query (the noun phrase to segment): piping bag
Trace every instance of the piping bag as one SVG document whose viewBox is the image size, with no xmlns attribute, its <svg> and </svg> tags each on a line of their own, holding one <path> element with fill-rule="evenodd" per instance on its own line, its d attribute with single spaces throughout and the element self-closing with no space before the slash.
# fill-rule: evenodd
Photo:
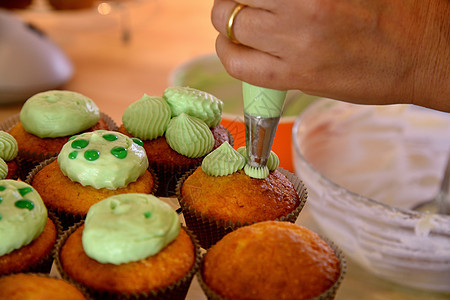
<svg viewBox="0 0 450 300">
<path fill-rule="evenodd" d="M 242 85 L 244 108 L 244 116 L 246 143 L 247 158 L 248 158 L 247 164 L 253 167 L 258 168 L 266 166 L 274 139 L 282 111 L 287 91 L 282 91 L 260 87 L 243 82 Z"/>
</svg>

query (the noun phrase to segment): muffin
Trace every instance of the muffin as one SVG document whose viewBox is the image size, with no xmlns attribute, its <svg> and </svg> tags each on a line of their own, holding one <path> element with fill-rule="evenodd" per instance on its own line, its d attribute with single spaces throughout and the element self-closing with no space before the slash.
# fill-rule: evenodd
<svg viewBox="0 0 450 300">
<path fill-rule="evenodd" d="M 210 248 L 204 256 L 199 273 L 199 282 L 209 299 L 256 299 L 260 300 L 269 299 L 333 299 L 345 272 L 345 260 L 340 251 L 334 244 L 330 245 L 316 234 L 303 226 L 287 222 L 273 221 L 266 221 L 239 228 L 235 231 L 228 234 L 216 244 Z"/>
<path fill-rule="evenodd" d="M 72 227 L 58 243 L 55 260 L 57 268 L 63 278 L 71 279 L 85 287 L 92 296 L 99 299 L 127 299 L 131 297 L 139 299 L 184 299 L 193 276 L 198 269 L 199 257 L 199 250 L 194 238 L 186 229 L 181 227 L 177 213 L 166 203 L 152 195 L 135 193 L 116 195 L 103 200 L 92 206 L 87 215 L 85 222 Z"/>
<path fill-rule="evenodd" d="M 45 273 L 50 271 L 52 260 L 52 254 L 58 235 L 58 223 L 57 219 L 50 219 L 46 208 L 38 192 L 26 183 L 20 181 L 10 180 L 0 180 L 0 275 L 22 272 L 41 272 Z"/>
<path fill-rule="evenodd" d="M 233 140 L 229 131 L 221 124 L 222 102 L 214 96 L 202 91 L 185 87 L 170 87 L 165 90 L 162 97 L 152 97 L 145 95 L 139 100 L 133 103 L 124 111 L 122 119 L 123 124 L 119 128 L 120 132 L 143 140 L 151 168 L 155 170 L 160 181 L 159 188 L 157 192 L 157 196 L 174 196 L 176 184 L 183 173 L 192 168 L 199 165 L 206 155 L 226 141 L 233 145 Z"/>
<path fill-rule="evenodd" d="M 31 273 L 20 273 L 6 276 L 0 277 L 0 290 L 1 292 L 0 299 L 33 299 L 66 300 L 83 300 L 87 299 L 83 293 L 73 285 L 63 280 L 51 277 L 45 274 Z"/>
<path fill-rule="evenodd" d="M 117 126 L 108 116 L 100 112 L 96 104 L 89 98 L 81 94 L 75 92 L 62 90 L 52 90 L 36 94 L 29 98 L 24 104 L 19 114 L 8 120 L 4 127 L 10 127 L 7 130 L 16 140 L 19 148 L 19 157 L 26 161 L 28 171 L 32 169 L 36 164 L 46 159 L 57 155 L 63 146 L 71 136 L 87 131 L 100 130 L 116 130 Z"/>
<path fill-rule="evenodd" d="M 0 179 L 18 179 L 19 175 L 19 165 L 17 157 L 18 151 L 18 145 L 16 140 L 9 133 L 0 130 Z"/>
<path fill-rule="evenodd" d="M 177 194 L 187 226 L 195 233 L 202 247 L 207 249 L 226 234 L 239 227 L 256 222 L 271 220 L 278 220 L 295 222 L 306 201 L 307 196 L 306 189 L 300 180 L 294 175 L 282 169 L 278 169 L 279 160 L 275 153 L 271 152 L 268 165 L 260 170 L 246 165 L 245 148 L 234 149 L 227 143 L 223 143 L 221 146 L 206 156 L 201 165 L 192 171 L 185 174 L 180 180 L 177 187 Z"/>
<path fill-rule="evenodd" d="M 63 147 L 57 158 L 50 159 L 33 170 L 27 180 L 40 194 L 46 206 L 58 215 L 65 228 L 84 218 L 92 205 L 109 196 L 126 193 L 153 193 L 157 185 L 157 180 L 148 169 L 148 161 L 141 141 L 137 139 L 132 139 L 118 132 L 99 130 L 98 131 L 88 132 L 72 137 Z"/>
</svg>

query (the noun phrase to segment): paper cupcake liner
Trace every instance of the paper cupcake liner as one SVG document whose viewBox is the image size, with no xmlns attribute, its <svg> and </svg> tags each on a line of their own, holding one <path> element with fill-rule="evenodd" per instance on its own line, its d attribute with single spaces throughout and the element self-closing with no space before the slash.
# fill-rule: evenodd
<svg viewBox="0 0 450 300">
<path fill-rule="evenodd" d="M 141 300 L 146 299 L 169 299 L 180 300 L 185 299 L 194 275 L 197 273 L 202 257 L 200 253 L 200 247 L 196 236 L 187 228 L 183 226 L 182 227 L 188 234 L 194 244 L 195 258 L 194 264 L 190 271 L 182 278 L 167 287 L 152 291 L 137 293 L 138 292 L 128 293 L 123 293 L 100 291 L 78 282 L 69 276 L 62 267 L 59 254 L 68 237 L 78 228 L 84 223 L 84 221 L 80 221 L 65 231 L 62 237 L 58 240 L 54 254 L 54 260 L 58 271 L 62 278 L 75 282 L 85 289 L 94 299 L 126 299 L 124 300 L 133 299 Z"/>
<path fill-rule="evenodd" d="M 339 261 L 339 276 L 335 283 L 325 291 L 321 294 L 316 297 L 310 299 L 313 300 L 330 300 L 334 299 L 338 289 L 346 273 L 347 266 L 346 264 L 346 260 L 340 248 L 330 240 L 326 238 L 321 238 L 331 247 Z M 202 275 L 203 266 L 204 258 L 207 253 L 202 255 L 202 257 L 197 274 L 197 279 L 203 291 L 209 300 L 226 300 L 226 298 L 220 295 L 210 288 L 204 281 Z"/>
<path fill-rule="evenodd" d="M 155 195 L 162 197 L 176 197 L 177 191 L 176 193 L 177 184 L 181 177 L 188 171 L 194 168 L 199 166 L 203 162 L 200 161 L 184 166 L 171 166 L 156 162 L 149 162 L 151 168 L 154 169 L 159 179 L 159 187 Z M 229 143 L 232 147 L 234 144 L 234 139 L 231 133 L 224 127 L 227 131 L 229 140 Z"/>
<path fill-rule="evenodd" d="M 58 155 L 58 153 L 45 154 L 32 152 L 19 149 L 18 153 L 20 173 L 19 176 L 20 178 L 25 179 L 29 172 L 37 165 L 41 162 Z M 5 120 L 0 126 L 0 130 L 9 132 L 20 120 L 20 113 L 18 113 Z M 117 131 L 118 127 L 112 118 L 108 115 L 100 111 L 100 117 L 107 125 L 109 129 L 113 131 Z"/>
<path fill-rule="evenodd" d="M 184 201 L 181 195 L 181 187 L 186 179 L 188 177 L 194 172 L 196 168 L 194 168 L 184 174 L 177 183 L 176 192 L 179 203 L 180 204 L 185 221 L 187 227 L 195 233 L 201 245 L 204 249 L 208 249 L 228 233 L 242 226 L 250 225 L 251 223 L 246 222 L 244 223 L 227 220 L 218 220 L 215 218 L 211 218 L 197 211 Z M 301 180 L 294 174 L 282 168 L 276 169 L 281 173 L 286 176 L 288 180 L 292 183 L 294 188 L 300 199 L 299 205 L 290 213 L 274 220 L 285 221 L 295 223 L 307 200 L 307 191 L 305 186 Z"/>
</svg>

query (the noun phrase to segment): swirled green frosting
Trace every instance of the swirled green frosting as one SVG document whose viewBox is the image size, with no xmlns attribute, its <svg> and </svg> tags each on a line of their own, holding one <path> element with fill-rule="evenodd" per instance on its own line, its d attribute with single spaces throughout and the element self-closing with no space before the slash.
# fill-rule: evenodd
<svg viewBox="0 0 450 300">
<path fill-rule="evenodd" d="M 29 185 L 21 181 L 9 180 L 0 180 L 0 256 L 7 254 L 28 244 L 40 235 L 44 229 L 47 221 L 47 210 L 39 194 Z"/>
<path fill-rule="evenodd" d="M 166 100 L 161 97 L 151 97 L 145 94 L 141 99 L 133 103 L 127 107 L 123 114 L 122 119 L 123 124 L 126 130 L 134 136 L 144 140 L 152 140 L 164 135 L 166 129 L 171 118 L 171 110 Z"/>
<path fill-rule="evenodd" d="M 180 222 L 177 213 L 166 203 L 152 195 L 144 194 L 130 193 L 109 197 L 93 205 L 88 211 L 82 236 L 82 244 L 87 255 L 98 262 L 104 263 L 121 264 L 140 260 L 156 254 L 176 238 L 180 231 Z"/>
<path fill-rule="evenodd" d="M 5 161 L 1 158 L 0 159 L 0 179 L 5 179 L 8 173 L 8 166 Z"/>
<path fill-rule="evenodd" d="M 246 164 L 244 168 L 244 172 L 250 177 L 258 179 L 262 179 L 266 178 L 269 174 L 269 170 L 267 166 L 259 167 L 253 167 L 247 164 Z"/>
<path fill-rule="evenodd" d="M 114 131 L 99 130 L 91 132 L 88 132 L 72 137 L 63 147 L 58 157 L 58 161 L 61 171 L 73 181 L 77 182 L 85 186 L 92 186 L 97 189 L 101 188 L 105 188 L 113 190 L 118 188 L 127 186 L 130 182 L 134 182 L 145 172 L 148 167 L 148 161 L 145 150 L 142 146 L 142 141 L 132 139 L 123 134 Z"/>
<path fill-rule="evenodd" d="M 192 88 L 186 87 L 169 87 L 164 91 L 163 96 L 167 101 L 172 111 L 172 117 L 174 117 L 184 113 L 202 120 L 211 128 L 216 126 L 220 123 L 223 105 L 222 101 L 209 93 Z"/>
<path fill-rule="evenodd" d="M 100 118 L 100 113 L 96 104 L 89 98 L 81 94 L 71 91 L 52 90 L 36 94 L 28 99 L 23 106 L 20 113 L 20 120 L 25 130 L 30 133 L 42 138 L 50 138 L 67 136 L 75 134 L 90 128 L 98 122 Z"/>
<path fill-rule="evenodd" d="M 214 148 L 214 137 L 207 124 L 203 121 L 197 118 L 184 113 L 181 113 L 180 115 L 171 119 L 165 134 L 167 142 L 172 149 L 181 154 L 191 158 L 196 158 L 201 157 L 209 153 Z"/>
<path fill-rule="evenodd" d="M 245 161 L 247 161 L 247 156 L 246 147 L 244 146 L 240 146 L 242 147 L 239 147 L 236 151 L 240 154 L 245 158 Z"/>
<path fill-rule="evenodd" d="M 4 131 L 0 131 L 0 158 L 2 158 L 6 161 L 10 161 L 14 159 L 17 156 L 18 152 L 18 146 L 17 142 L 13 136 L 8 133 Z"/>
<path fill-rule="evenodd" d="M 202 170 L 206 173 L 211 176 L 223 176 L 231 174 L 243 168 L 246 162 L 245 158 L 234 149 L 228 142 L 225 142 L 216 149 L 210 153 L 203 159 L 202 164 Z"/>
<path fill-rule="evenodd" d="M 275 152 L 271 151 L 269 157 L 268 161 L 267 162 L 267 166 L 269 170 L 269 171 L 273 171 L 277 169 L 279 165 L 279 159 Z"/>
</svg>

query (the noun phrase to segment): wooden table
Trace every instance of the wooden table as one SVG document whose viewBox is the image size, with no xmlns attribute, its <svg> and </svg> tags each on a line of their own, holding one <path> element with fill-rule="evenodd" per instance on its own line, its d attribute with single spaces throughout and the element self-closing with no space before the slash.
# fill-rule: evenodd
<svg viewBox="0 0 450 300">
<path fill-rule="evenodd" d="M 160 96 L 168 84 L 171 71 L 180 64 L 197 56 L 214 52 L 215 39 L 217 34 L 210 22 L 210 13 L 212 1 L 200 0 L 196 1 L 178 0 L 150 0 L 129 2 L 124 9 L 114 9 L 110 15 L 101 15 L 94 10 L 67 13 L 63 12 L 54 13 L 36 10 L 17 12 L 21 17 L 39 27 L 58 45 L 63 49 L 73 63 L 75 70 L 74 77 L 61 88 L 79 92 L 93 99 L 103 112 L 107 113 L 120 125 L 123 112 L 128 105 L 137 100 L 145 93 L 154 96 Z M 448 299 L 449 295 L 416 290 L 400 286 L 376 277 L 349 261 L 347 274 L 336 297 L 339 300 L 428 299 Z M 306 226 L 315 231 L 320 232 L 309 213 L 307 205 L 300 215 L 298 223 Z M 0 106 L 0 122 L 20 111 L 21 103 L 8 106 Z M 206 299 L 195 278 L 186 299 Z M 131 39 L 125 43 L 122 38 L 124 24 L 129 24 Z"/>
</svg>

